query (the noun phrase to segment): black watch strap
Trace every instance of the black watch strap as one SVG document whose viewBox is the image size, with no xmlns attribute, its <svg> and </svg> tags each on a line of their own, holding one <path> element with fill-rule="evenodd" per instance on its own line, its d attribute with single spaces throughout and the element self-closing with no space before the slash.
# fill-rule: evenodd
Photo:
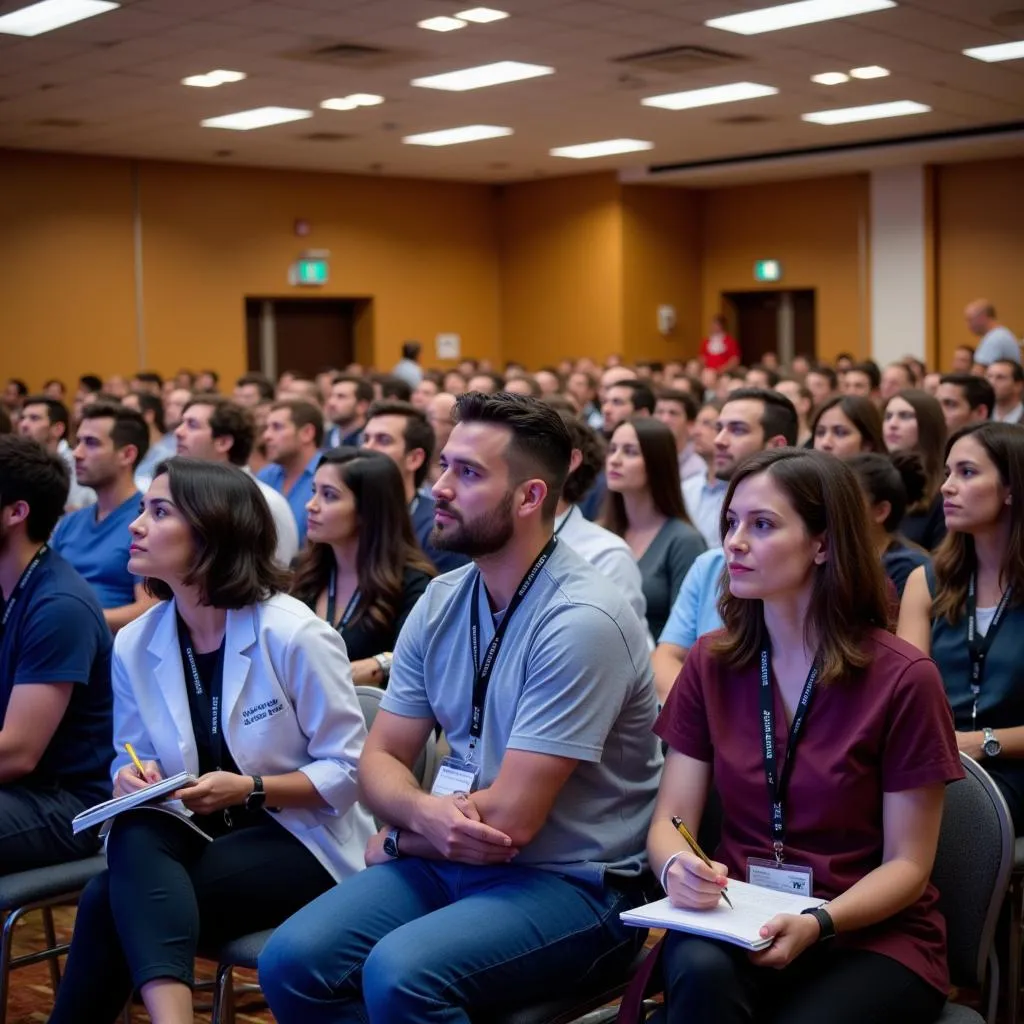
<svg viewBox="0 0 1024 1024">
<path fill-rule="evenodd" d="M 813 916 L 819 925 L 820 931 L 818 942 L 824 942 L 835 938 L 836 934 L 836 929 L 833 920 L 827 910 L 823 907 L 807 908 L 801 913 L 808 915 Z"/>
<path fill-rule="evenodd" d="M 254 811 L 262 809 L 265 805 L 266 797 L 263 781 L 261 776 L 257 775 L 252 775 L 253 785 L 253 790 L 245 800 L 245 808 L 250 811 Z"/>
</svg>

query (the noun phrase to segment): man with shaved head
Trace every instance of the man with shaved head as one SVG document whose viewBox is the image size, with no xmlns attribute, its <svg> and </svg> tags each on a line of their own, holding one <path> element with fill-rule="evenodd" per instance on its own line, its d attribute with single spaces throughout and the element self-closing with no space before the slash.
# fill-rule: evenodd
<svg viewBox="0 0 1024 1024">
<path fill-rule="evenodd" d="M 984 374 L 986 368 L 996 361 L 1011 361 L 1019 364 L 1021 360 L 1019 343 L 1013 333 L 996 319 L 996 311 L 992 303 L 985 299 L 977 299 L 967 305 L 964 312 L 969 329 L 981 339 L 974 354 L 974 372 Z"/>
</svg>

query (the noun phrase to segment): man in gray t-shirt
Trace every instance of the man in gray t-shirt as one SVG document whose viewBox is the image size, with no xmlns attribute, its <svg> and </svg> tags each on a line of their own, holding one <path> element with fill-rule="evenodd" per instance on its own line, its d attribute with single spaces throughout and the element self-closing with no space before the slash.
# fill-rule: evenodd
<svg viewBox="0 0 1024 1024">
<path fill-rule="evenodd" d="M 552 535 L 555 509 L 569 466 L 571 441 L 556 412 L 531 397 L 469 394 L 458 400 L 455 427 L 442 455 L 432 543 L 470 555 L 475 563 L 434 580 L 402 629 L 388 687 L 359 768 L 364 799 L 386 825 L 367 847 L 367 870 L 312 903 L 276 932 L 260 961 L 261 982 L 276 1018 L 283 1024 L 321 1018 L 327 1006 L 336 1021 L 425 1020 L 441 1002 L 469 1016 L 497 1007 L 510 1008 L 565 990 L 566 981 L 605 982 L 629 962 L 641 938 L 619 922 L 619 912 L 642 901 L 647 879 L 645 845 L 661 768 L 660 749 L 651 731 L 657 708 L 644 628 L 611 582 Z M 420 790 L 409 769 L 436 721 L 444 728 L 451 749 L 430 795 Z"/>
<path fill-rule="evenodd" d="M 995 361 L 1005 360 L 1021 363 L 1019 341 L 1009 329 L 997 321 L 995 308 L 991 303 L 983 299 L 972 301 L 965 309 L 965 316 L 969 329 L 981 339 L 974 353 L 974 364 L 976 372 L 981 372 Z"/>
</svg>

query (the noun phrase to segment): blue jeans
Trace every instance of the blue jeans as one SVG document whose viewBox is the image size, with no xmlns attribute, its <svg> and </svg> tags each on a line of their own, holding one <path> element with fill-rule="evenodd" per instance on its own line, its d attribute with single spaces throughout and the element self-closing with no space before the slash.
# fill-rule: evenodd
<svg viewBox="0 0 1024 1024">
<path fill-rule="evenodd" d="M 645 938 L 644 931 L 621 924 L 619 914 L 643 899 L 610 887 L 599 889 L 541 869 L 508 865 L 483 867 L 411 858 L 368 868 L 314 900 L 277 929 L 259 960 L 260 983 L 279 1024 L 299 1024 L 468 1022 L 472 1012 L 523 1005 L 623 971 Z"/>
</svg>

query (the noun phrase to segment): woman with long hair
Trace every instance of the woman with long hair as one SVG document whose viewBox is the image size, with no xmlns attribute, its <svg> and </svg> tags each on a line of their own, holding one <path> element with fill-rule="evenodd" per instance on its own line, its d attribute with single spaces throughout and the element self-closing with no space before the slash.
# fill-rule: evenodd
<svg viewBox="0 0 1024 1024">
<path fill-rule="evenodd" d="M 188 771 L 199 781 L 174 793 L 185 812 L 163 813 L 144 807 L 115 817 L 107 839 L 107 870 L 88 885 L 80 901 L 67 967 L 50 1020 L 62 1024 L 111 1024 L 134 989 L 139 990 L 152 1020 L 161 1024 L 192 1024 L 193 967 L 200 935 L 209 946 L 275 926 L 317 896 L 363 867 L 365 845 L 375 828 L 369 814 L 358 805 L 357 769 L 366 731 L 341 638 L 302 604 L 282 592 L 285 580 L 275 561 L 276 535 L 273 518 L 254 480 L 234 466 L 174 457 L 158 467 L 132 529 L 128 567 L 161 602 L 116 634 L 112 666 L 116 755 L 112 767 L 115 797 L 135 792 L 158 780 Z M 141 760 L 141 775 L 126 748 L 130 743 Z"/>
<path fill-rule="evenodd" d="M 933 558 L 933 567 L 916 570 L 908 579 L 901 610 L 898 633 L 936 660 L 953 712 L 959 749 L 982 762 L 1003 793 L 1010 808 L 1018 835 L 1024 834 L 1024 667 L 1020 655 L 1020 638 L 1024 632 L 1024 429 L 1016 425 L 987 422 L 962 428 L 949 439 L 945 461 L 947 476 L 941 490 L 948 534 Z"/>
<path fill-rule="evenodd" d="M 704 540 L 689 520 L 682 497 L 675 438 L 667 426 L 652 417 L 636 417 L 618 424 L 610 439 L 605 460 L 607 485 L 603 525 L 626 541 L 639 564 L 647 606 L 646 619 L 653 638 L 660 636 L 686 573 L 695 559 L 706 547 Z"/>
<path fill-rule="evenodd" d="M 910 540 L 928 551 L 934 550 L 945 535 L 946 527 L 943 515 L 943 500 L 940 493 L 943 477 L 943 461 L 947 432 L 944 414 L 938 400 L 921 389 L 909 388 L 900 391 L 888 399 L 883 409 L 883 429 L 886 448 L 889 452 L 912 451 L 920 456 L 925 471 L 927 483 L 921 498 L 908 506 L 900 531 Z"/>
<path fill-rule="evenodd" d="M 846 461 L 855 474 L 866 502 L 871 541 L 881 560 L 884 570 L 896 589 L 897 597 L 902 598 L 907 579 L 913 570 L 930 562 L 929 554 L 902 536 L 900 529 L 908 505 L 918 502 L 928 482 L 919 456 L 912 452 L 895 452 L 890 456 L 874 453 L 856 455 Z"/>
<path fill-rule="evenodd" d="M 822 403 L 815 413 L 811 427 L 813 449 L 844 459 L 865 452 L 885 452 L 881 416 L 876 405 L 865 397 L 849 395 L 837 395 Z"/>
<path fill-rule="evenodd" d="M 387 685 L 392 652 L 403 624 L 436 572 L 414 539 L 400 471 L 389 457 L 368 450 L 341 447 L 325 452 L 315 473 L 313 498 L 307 503 L 308 543 L 297 565 L 290 592 L 341 633 L 352 665 L 352 677 L 356 685 Z"/>
<path fill-rule="evenodd" d="M 654 728 L 669 748 L 648 839 L 649 861 L 674 905 L 700 911 L 717 908 L 729 877 L 831 902 L 809 913 L 776 915 L 759 929 L 770 945 L 757 953 L 695 935 L 669 931 L 664 949 L 667 1018 L 694 1024 L 819 1021 L 841 1024 L 928 1024 L 940 1015 L 948 990 L 945 937 L 936 891 L 929 882 L 941 824 L 944 785 L 962 776 L 949 708 L 936 667 L 921 651 L 887 632 L 888 600 L 883 571 L 870 543 L 864 506 L 855 477 L 843 461 L 814 452 L 787 448 L 762 451 L 743 462 L 732 479 L 723 505 L 722 530 L 728 584 L 720 602 L 724 629 L 702 636 L 690 653 Z M 682 841 L 673 817 L 697 835 L 713 777 L 722 808 L 721 834 L 710 868 Z"/>
</svg>

